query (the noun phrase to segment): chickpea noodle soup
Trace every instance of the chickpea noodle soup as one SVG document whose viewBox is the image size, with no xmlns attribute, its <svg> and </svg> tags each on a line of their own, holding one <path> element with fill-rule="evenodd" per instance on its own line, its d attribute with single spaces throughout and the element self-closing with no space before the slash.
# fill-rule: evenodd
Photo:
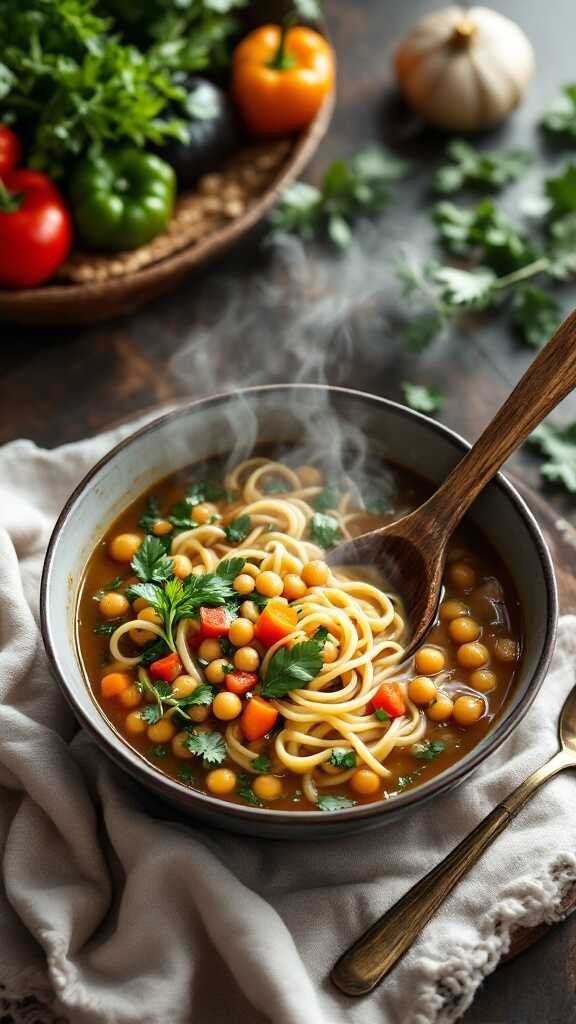
<svg viewBox="0 0 576 1024">
<path fill-rule="evenodd" d="M 89 684 L 105 716 L 128 743 L 153 765 L 185 785 L 237 803 L 283 809 L 328 811 L 391 798 L 445 770 L 480 741 L 510 695 L 521 651 L 518 603 L 503 565 L 475 530 L 464 528 L 451 542 L 439 615 L 424 644 L 410 660 L 404 656 L 409 640 L 401 602 L 368 567 L 329 569 L 324 552 L 339 542 L 401 516 L 425 499 L 427 488 L 416 476 L 388 466 L 380 494 L 356 487 L 342 489 L 312 464 L 292 469 L 287 463 L 257 456 L 245 461 L 219 480 L 209 465 L 207 478 L 171 476 L 129 507 L 99 544 L 87 566 L 78 607 L 78 645 Z"/>
</svg>

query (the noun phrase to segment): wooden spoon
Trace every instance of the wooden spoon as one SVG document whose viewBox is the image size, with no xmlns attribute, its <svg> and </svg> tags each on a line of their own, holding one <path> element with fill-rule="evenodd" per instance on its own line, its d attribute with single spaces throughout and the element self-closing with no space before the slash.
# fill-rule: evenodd
<svg viewBox="0 0 576 1024">
<path fill-rule="evenodd" d="M 381 573 L 387 587 L 401 596 L 404 601 L 410 634 L 408 654 L 418 646 L 432 624 L 439 601 L 448 540 L 475 499 L 504 463 L 540 422 L 576 385 L 576 310 L 562 323 L 523 376 L 513 391 L 474 445 L 454 468 L 436 492 L 419 508 L 397 521 L 338 545 L 327 557 L 331 565 L 371 565 Z"/>
</svg>

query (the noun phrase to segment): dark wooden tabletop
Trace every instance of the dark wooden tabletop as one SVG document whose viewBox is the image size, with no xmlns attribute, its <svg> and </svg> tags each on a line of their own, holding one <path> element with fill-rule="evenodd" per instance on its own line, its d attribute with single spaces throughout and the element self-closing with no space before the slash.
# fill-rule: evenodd
<svg viewBox="0 0 576 1024">
<path fill-rule="evenodd" d="M 532 353 L 512 340 L 498 319 L 453 331 L 449 339 L 419 356 L 406 352 L 392 311 L 398 303 L 398 288 L 389 268 L 402 243 L 417 254 L 432 235 L 426 216 L 426 173 L 439 162 L 445 141 L 433 132 L 424 132 L 398 106 L 391 83 L 390 58 L 394 42 L 419 14 L 437 5 L 424 0 L 384 3 L 380 0 L 328 0 L 328 12 L 339 59 L 339 97 L 333 124 L 307 176 L 314 181 L 332 157 L 350 152 L 367 142 L 386 141 L 413 160 L 417 171 L 403 182 L 391 207 L 378 224 L 360 232 L 358 243 L 349 259 L 334 261 L 296 245 L 275 254 L 256 237 L 172 295 L 135 315 L 90 329 L 38 331 L 0 325 L 2 372 L 0 376 L 0 442 L 23 436 L 49 447 L 77 439 L 159 402 L 243 384 L 290 380 L 321 380 L 363 388 L 398 400 L 404 379 L 436 386 L 446 395 L 442 420 L 473 440 L 529 363 Z M 491 978 L 464 1019 L 465 1024 L 565 1024 L 576 1019 L 576 915 Z M 506 125 L 482 141 L 487 145 L 525 145 L 535 149 L 539 163 L 527 182 L 509 192 L 513 206 L 521 192 L 534 191 L 542 177 L 567 157 L 547 150 L 535 126 L 541 110 L 563 84 L 575 79 L 576 6 L 572 0 L 499 0 L 493 6 L 521 23 L 536 47 L 537 73 L 525 103 Z M 538 486 L 537 460 L 525 451 L 513 458 L 514 470 L 527 482 Z M 574 504 L 553 490 L 546 497 L 573 520 Z M 556 414 L 560 422 L 574 416 L 576 405 L 572 396 Z M 567 311 L 576 298 L 576 289 L 564 285 L 559 294 Z"/>
</svg>

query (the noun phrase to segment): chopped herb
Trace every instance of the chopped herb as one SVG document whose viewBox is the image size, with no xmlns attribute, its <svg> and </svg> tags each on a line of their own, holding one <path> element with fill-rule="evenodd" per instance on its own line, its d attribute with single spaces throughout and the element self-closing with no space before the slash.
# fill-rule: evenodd
<svg viewBox="0 0 576 1024">
<path fill-rule="evenodd" d="M 576 84 L 569 84 L 563 87 L 562 94 L 551 103 L 545 112 L 541 122 L 543 127 L 550 133 L 565 136 L 573 140 L 576 139 Z"/>
<path fill-rule="evenodd" d="M 163 716 L 163 707 L 159 704 L 150 704 L 145 706 L 138 711 L 138 717 L 149 725 L 156 724 Z"/>
<path fill-rule="evenodd" d="M 256 605 L 259 610 L 263 610 L 267 605 L 270 599 L 270 598 L 264 596 L 255 591 L 253 591 L 249 596 L 249 600 Z"/>
<path fill-rule="evenodd" d="M 528 345 L 539 348 L 548 340 L 560 323 L 562 318 L 562 309 L 558 302 L 550 295 L 541 288 L 533 285 L 527 285 L 514 292 L 511 302 L 511 322 L 518 330 L 523 341 Z"/>
<path fill-rule="evenodd" d="M 170 653 L 170 648 L 164 639 L 159 637 L 152 642 L 146 645 L 140 659 L 140 666 L 146 667 L 155 661 Z"/>
<path fill-rule="evenodd" d="M 168 749 L 165 745 L 161 744 L 157 744 L 149 748 L 148 752 L 150 756 L 156 759 L 162 759 L 166 757 L 168 753 Z"/>
<path fill-rule="evenodd" d="M 159 499 L 153 496 L 149 496 L 146 501 L 146 507 L 144 512 L 139 521 L 138 525 L 148 533 L 151 533 L 156 522 L 161 518 Z"/>
<path fill-rule="evenodd" d="M 396 783 L 396 787 L 398 790 L 402 790 L 411 784 L 418 779 L 422 772 L 422 768 L 414 771 L 410 773 L 399 776 Z"/>
<path fill-rule="evenodd" d="M 136 552 L 131 562 L 131 566 L 135 574 L 144 582 L 161 582 L 173 575 L 173 560 L 167 557 L 165 548 L 160 539 L 154 536 L 147 535 Z M 131 588 L 132 592 L 137 588 Z"/>
<path fill-rule="evenodd" d="M 486 152 L 477 150 L 462 140 L 454 140 L 448 145 L 447 154 L 451 162 L 439 169 L 434 178 L 434 187 L 436 191 L 444 193 L 454 193 L 469 185 L 492 189 L 498 189 L 520 178 L 526 172 L 533 159 L 531 152 L 524 150 L 515 150 Z"/>
<path fill-rule="evenodd" d="M 230 544 L 240 544 L 246 539 L 251 529 L 251 518 L 249 514 L 243 514 L 232 521 L 225 529 L 227 539 Z"/>
<path fill-rule="evenodd" d="M 168 517 L 169 521 L 177 531 L 181 532 L 187 530 L 196 529 L 198 524 L 192 521 L 191 516 L 192 506 L 185 501 L 179 501 L 172 506 Z"/>
<path fill-rule="evenodd" d="M 343 748 L 334 748 L 331 752 L 329 763 L 335 767 L 345 769 L 355 768 L 357 762 L 357 758 L 354 750 Z"/>
<path fill-rule="evenodd" d="M 187 766 L 183 766 L 179 768 L 177 775 L 178 780 L 185 784 L 192 785 L 196 784 L 197 780 L 195 775 L 191 769 Z"/>
<path fill-rule="evenodd" d="M 193 483 L 187 488 L 186 493 L 185 501 L 187 505 L 192 507 L 205 502 L 216 502 L 227 497 L 227 493 L 221 485 L 209 480 L 201 480 Z"/>
<path fill-rule="evenodd" d="M 222 763 L 226 758 L 228 753 L 226 743 L 223 736 L 217 732 L 203 732 L 193 731 L 190 735 L 184 742 L 184 746 L 192 753 L 202 758 L 203 767 L 207 768 L 211 765 L 217 765 Z"/>
<path fill-rule="evenodd" d="M 310 533 L 312 541 L 325 549 L 332 547 L 341 539 L 342 535 L 337 520 L 330 516 L 323 513 L 315 512 L 310 521 Z"/>
<path fill-rule="evenodd" d="M 119 626 L 120 622 L 118 619 L 114 622 L 109 622 L 95 625 L 93 628 L 93 632 L 97 635 L 106 636 L 111 636 Z"/>
<path fill-rule="evenodd" d="M 221 562 L 216 571 L 216 575 L 225 580 L 232 582 L 242 571 L 246 563 L 246 559 L 239 557 L 234 557 Z M 235 590 L 232 594 L 237 596 Z"/>
<path fill-rule="evenodd" d="M 443 741 L 431 740 L 426 740 L 421 743 L 418 743 L 413 746 L 411 751 L 413 755 L 417 760 L 428 761 L 434 761 L 444 750 L 446 745 Z"/>
<path fill-rule="evenodd" d="M 377 720 L 384 722 L 390 722 L 390 715 L 383 709 L 375 709 L 373 713 Z"/>
<path fill-rule="evenodd" d="M 302 791 L 300 789 L 296 789 L 298 790 L 295 790 L 292 796 L 292 802 L 297 803 L 302 801 L 303 795 Z"/>
<path fill-rule="evenodd" d="M 237 780 L 236 793 L 253 806 L 263 807 L 263 804 L 253 791 L 251 787 L 251 780 L 249 775 L 245 773 L 241 773 Z"/>
<path fill-rule="evenodd" d="M 356 805 L 357 802 L 343 795 L 319 795 L 317 799 L 317 807 L 323 811 L 337 811 L 343 809 L 350 808 Z"/>
<path fill-rule="evenodd" d="M 258 773 L 269 773 L 271 766 L 271 761 L 268 755 L 262 753 L 251 761 L 251 768 Z"/>
<path fill-rule="evenodd" d="M 338 493 L 333 487 L 327 486 L 315 496 L 312 501 L 312 505 L 317 512 L 324 512 L 330 509 L 336 508 L 338 501 Z"/>
<path fill-rule="evenodd" d="M 290 485 L 287 480 L 280 478 L 272 480 L 265 484 L 262 491 L 267 495 L 286 493 L 290 491 L 291 489 Z"/>
<path fill-rule="evenodd" d="M 435 412 L 441 409 L 443 400 L 440 392 L 436 389 L 408 382 L 402 382 L 402 388 L 403 394 L 407 405 L 414 410 L 425 413 Z"/>
<path fill-rule="evenodd" d="M 562 428 L 545 421 L 537 426 L 528 439 L 528 443 L 538 449 L 545 458 L 540 468 L 540 473 L 546 480 L 564 487 L 569 493 L 576 494 L 576 422 Z"/>
<path fill-rule="evenodd" d="M 311 638 L 323 648 L 328 639 L 329 633 L 327 628 L 323 626 L 319 626 Z"/>
<path fill-rule="evenodd" d="M 320 673 L 323 664 L 320 645 L 314 638 L 297 644 L 290 648 L 283 646 L 272 657 L 268 665 L 265 679 L 260 684 L 260 692 L 267 697 L 282 697 L 292 690 L 304 687 Z"/>
<path fill-rule="evenodd" d="M 123 581 L 121 577 L 117 576 L 112 580 L 105 584 L 92 595 L 94 601 L 99 602 L 105 594 L 119 589 L 122 585 Z"/>
</svg>

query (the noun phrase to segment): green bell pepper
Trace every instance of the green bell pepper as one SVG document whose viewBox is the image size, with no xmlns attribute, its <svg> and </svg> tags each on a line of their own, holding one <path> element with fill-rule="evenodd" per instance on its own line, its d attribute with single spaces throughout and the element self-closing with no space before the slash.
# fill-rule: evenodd
<svg viewBox="0 0 576 1024">
<path fill-rule="evenodd" d="M 82 160 L 71 176 L 70 196 L 74 221 L 81 240 L 89 248 L 111 250 L 134 249 L 150 241 L 166 227 L 173 209 L 176 184 L 175 174 L 170 165 L 157 156 L 134 148 L 127 147 Z"/>
</svg>

